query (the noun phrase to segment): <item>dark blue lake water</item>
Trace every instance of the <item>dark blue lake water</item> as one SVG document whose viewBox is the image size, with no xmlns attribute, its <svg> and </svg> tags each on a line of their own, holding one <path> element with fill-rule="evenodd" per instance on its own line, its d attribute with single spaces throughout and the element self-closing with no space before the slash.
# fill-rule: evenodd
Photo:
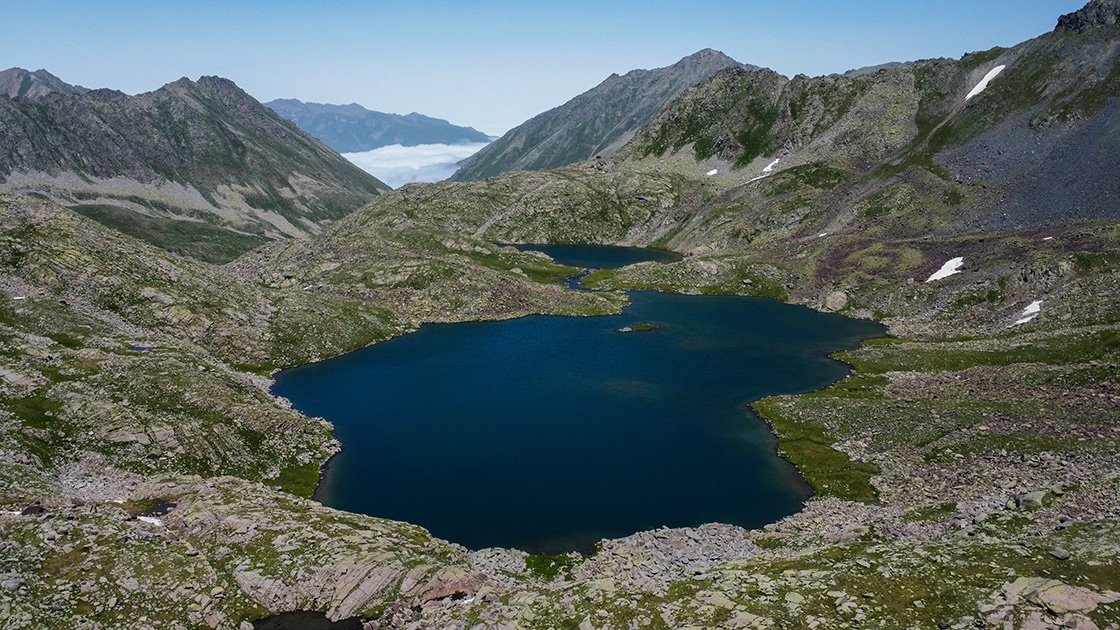
<svg viewBox="0 0 1120 630">
<path fill-rule="evenodd" d="M 539 251 L 548 255 L 558 263 L 583 268 L 616 268 L 645 261 L 660 262 L 672 262 L 681 260 L 682 256 L 678 253 L 666 250 L 611 246 L 515 244 L 514 247 L 522 251 Z"/>
<path fill-rule="evenodd" d="M 766 395 L 814 390 L 843 377 L 847 367 L 825 356 L 883 332 L 879 325 L 767 300 L 725 296 L 691 296 L 637 292 L 621 316 L 585 318 L 534 316 L 511 321 L 426 325 L 416 332 L 340 357 L 278 373 L 274 390 L 301 411 L 332 420 L 345 450 L 330 463 L 318 499 L 335 508 L 421 524 L 435 535 L 473 548 L 500 546 L 543 552 L 592 549 L 597 540 L 663 526 L 691 526 L 715 521 L 757 527 L 799 510 L 810 492 L 793 468 L 775 454 L 769 428 L 750 413 L 748 402 Z M 653 331 L 622 333 L 617 329 L 639 323 L 655 323 Z"/>
</svg>

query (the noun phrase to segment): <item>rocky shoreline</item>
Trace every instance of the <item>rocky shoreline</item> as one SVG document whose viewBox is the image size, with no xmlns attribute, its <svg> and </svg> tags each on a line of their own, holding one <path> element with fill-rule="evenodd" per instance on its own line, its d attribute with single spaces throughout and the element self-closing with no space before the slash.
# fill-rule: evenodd
<svg viewBox="0 0 1120 630">
<path fill-rule="evenodd" d="M 1088 433 L 1099 447 L 1087 453 L 1053 454 L 1051 450 L 970 452 L 963 445 L 994 432 L 1023 430 L 1008 417 L 986 413 L 982 424 L 964 427 L 917 448 L 899 443 L 887 424 L 851 425 L 851 418 L 872 419 L 869 409 L 881 407 L 897 422 L 901 407 L 970 391 L 977 399 L 997 391 L 1037 399 L 1041 390 L 1008 385 L 1024 378 L 1017 368 L 978 365 L 959 371 L 885 371 L 886 380 L 860 390 L 868 355 L 882 361 L 882 349 L 875 344 L 839 356 L 856 369 L 848 378 L 820 392 L 779 398 L 783 409 L 803 412 L 837 436 L 834 446 L 853 462 L 874 461 L 882 472 L 871 478 L 880 501 L 867 503 L 824 495 L 810 499 L 803 511 L 757 531 L 724 525 L 654 530 L 604 542 L 590 558 L 572 557 L 567 569 L 550 580 L 535 576 L 523 552 L 493 549 L 473 552 L 429 538 L 421 528 L 338 512 L 233 478 L 160 482 L 128 473 L 107 477 L 103 460 L 78 461 L 59 477 L 41 516 L 2 515 L 5 530 L 28 542 L 13 548 L 6 532 L 6 552 L 48 558 L 82 549 L 92 558 L 111 550 L 82 541 L 112 537 L 161 542 L 161 552 L 204 567 L 222 590 L 185 589 L 195 611 L 182 618 L 213 627 L 246 627 L 240 619 L 302 608 L 326 610 L 329 618 L 372 617 L 365 627 L 535 627 L 560 618 L 586 628 L 617 627 L 621 617 L 652 627 L 781 627 L 792 622 L 812 627 L 864 627 L 924 618 L 947 620 L 959 613 L 951 627 L 971 627 L 975 620 L 1011 627 L 1113 627 L 1120 547 L 1111 542 L 1120 522 L 1117 458 L 1107 445 L 1120 441 L 1115 425 Z M 1108 380 L 1101 399 L 1097 381 L 1062 390 L 1068 405 L 1106 422 L 1120 400 L 1120 387 Z M 86 582 L 8 571 L 4 588 L 19 601 L 39 600 L 47 577 L 55 594 L 87 592 Z M 132 573 L 145 579 L 117 581 L 118 595 L 92 605 L 104 614 L 139 596 L 160 600 L 150 573 L 160 565 L 144 559 Z M 896 611 L 889 586 L 926 573 L 929 565 L 959 601 L 950 606 L 934 603 L 933 585 L 912 584 L 914 597 Z M 386 547 L 386 536 L 411 549 L 406 558 L 424 549 L 443 549 L 418 572 L 367 546 Z M 46 618 L 70 619 L 68 596 L 4 619 L 14 628 Z M 143 521 L 126 506 L 159 498 L 177 505 L 157 523 Z M 295 542 L 300 536 L 345 527 L 324 555 L 322 538 L 312 545 Z M 1064 375 L 1097 368 L 1088 363 L 1032 366 Z M 270 560 L 230 565 L 218 559 L 259 557 L 258 545 Z M 945 422 L 944 412 L 924 410 L 916 423 Z M 857 575 L 879 576 L 856 587 L 840 584 Z M 1034 419 L 1030 435 L 1051 433 Z M 162 625 L 149 614 L 149 627 L 175 627 Z M 1052 431 L 1069 434 L 1063 420 Z"/>
</svg>

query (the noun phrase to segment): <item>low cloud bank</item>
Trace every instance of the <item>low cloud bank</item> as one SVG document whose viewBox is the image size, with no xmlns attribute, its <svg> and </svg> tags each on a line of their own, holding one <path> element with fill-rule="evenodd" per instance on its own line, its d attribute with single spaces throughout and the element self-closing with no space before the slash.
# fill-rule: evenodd
<svg viewBox="0 0 1120 630">
<path fill-rule="evenodd" d="M 430 144 L 407 147 L 397 144 L 357 153 L 342 153 L 344 157 L 367 172 L 394 188 L 413 182 L 436 182 L 450 177 L 455 171 L 458 162 L 472 155 L 487 145 L 487 143 L 471 143 L 462 145 Z"/>
</svg>

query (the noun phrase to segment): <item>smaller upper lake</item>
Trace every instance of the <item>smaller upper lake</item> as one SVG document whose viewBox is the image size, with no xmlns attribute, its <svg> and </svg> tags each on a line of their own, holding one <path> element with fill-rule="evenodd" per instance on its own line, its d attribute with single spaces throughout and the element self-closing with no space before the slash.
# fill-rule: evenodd
<svg viewBox="0 0 1120 630">
<path fill-rule="evenodd" d="M 558 245 L 515 244 L 511 245 L 521 251 L 538 251 L 546 254 L 560 264 L 583 268 L 605 269 L 622 267 L 628 265 L 647 261 L 667 263 L 681 260 L 682 256 L 678 253 L 666 250 L 611 246 Z"/>
<path fill-rule="evenodd" d="M 273 390 L 303 412 L 332 420 L 344 449 L 330 465 L 317 497 L 331 507 L 416 523 L 440 537 L 477 549 L 492 546 L 515 547 L 534 552 L 590 551 L 598 540 L 662 526 L 689 526 L 718 521 L 757 528 L 801 509 L 810 492 L 793 467 L 776 455 L 769 428 L 750 412 L 749 402 L 764 396 L 817 389 L 843 377 L 848 368 L 827 355 L 882 333 L 881 325 L 763 299 L 632 292 L 630 305 L 619 315 L 600 317 L 531 316 L 507 321 L 425 325 L 417 331 L 341 357 L 280 372 Z M 553 254 L 558 261 L 581 267 L 616 266 L 650 258 L 675 259 L 669 252 L 593 248 L 526 246 Z"/>
</svg>

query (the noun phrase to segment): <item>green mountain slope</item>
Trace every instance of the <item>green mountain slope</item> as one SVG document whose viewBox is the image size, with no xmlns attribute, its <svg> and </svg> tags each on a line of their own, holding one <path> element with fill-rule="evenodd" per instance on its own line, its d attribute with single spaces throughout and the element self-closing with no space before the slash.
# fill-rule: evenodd
<svg viewBox="0 0 1120 630">
<path fill-rule="evenodd" d="M 613 152 L 658 111 L 688 87 L 728 67 L 741 65 L 718 51 L 707 49 L 684 58 L 671 66 L 652 70 L 634 70 L 622 76 L 613 75 L 594 88 L 558 107 L 543 113 L 518 126 L 463 162 L 452 179 L 461 181 L 482 179 L 510 171 L 554 168 Z"/>
</svg>

